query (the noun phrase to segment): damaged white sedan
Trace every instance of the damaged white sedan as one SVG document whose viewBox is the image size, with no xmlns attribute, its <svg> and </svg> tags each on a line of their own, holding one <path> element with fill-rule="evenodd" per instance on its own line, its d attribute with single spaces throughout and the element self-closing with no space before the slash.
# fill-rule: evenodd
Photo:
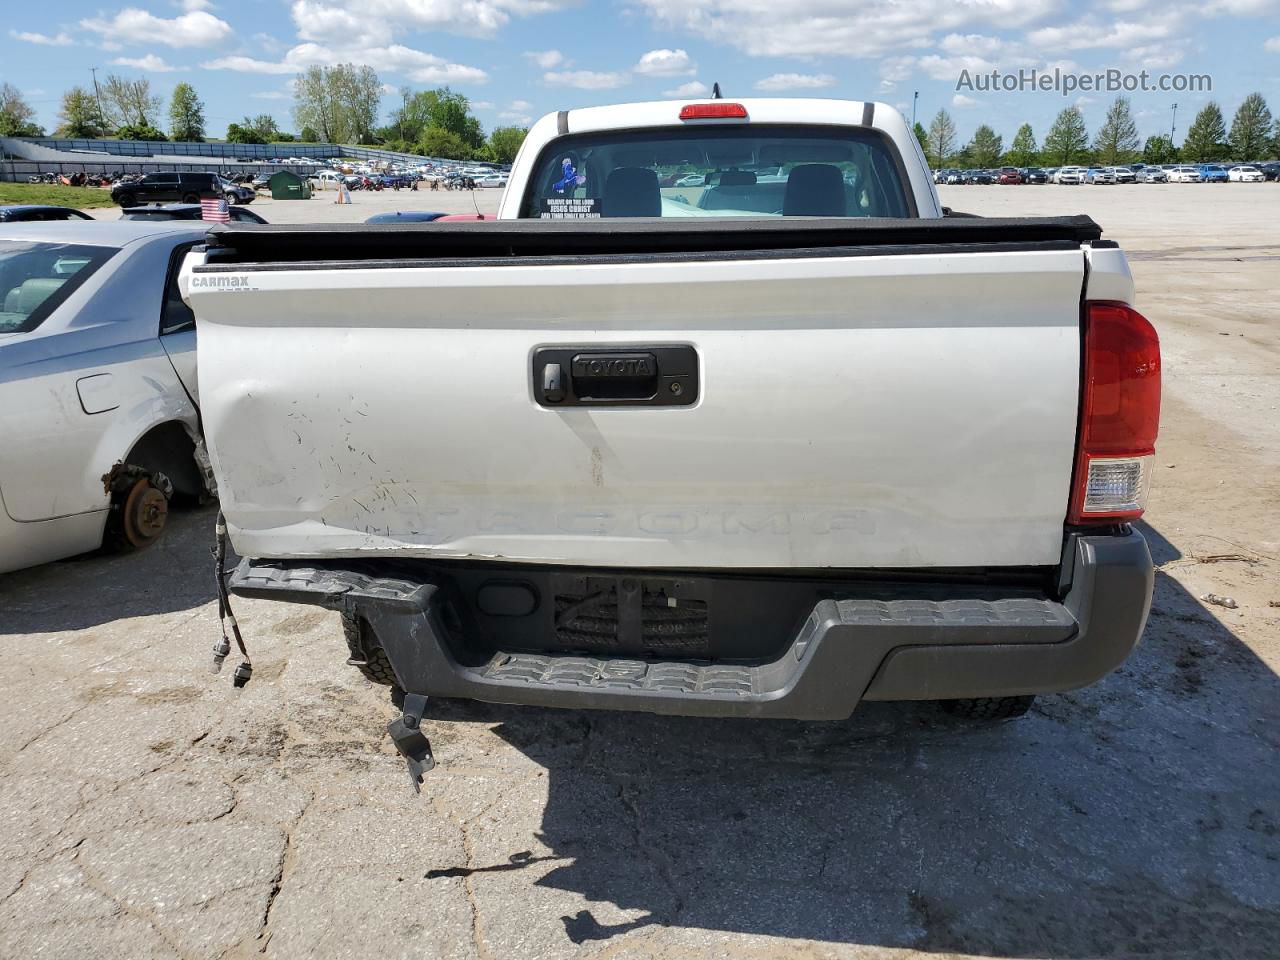
<svg viewBox="0 0 1280 960">
<path fill-rule="evenodd" d="M 158 541 L 165 529 L 170 502 L 176 497 L 196 501 L 212 493 L 212 476 L 201 438 L 197 406 L 194 316 L 177 294 L 176 274 L 184 254 L 204 237 L 205 225 L 190 222 L 82 222 L 7 225 L 0 233 L 0 574 L 108 546 L 125 550 L 142 549 Z"/>
</svg>

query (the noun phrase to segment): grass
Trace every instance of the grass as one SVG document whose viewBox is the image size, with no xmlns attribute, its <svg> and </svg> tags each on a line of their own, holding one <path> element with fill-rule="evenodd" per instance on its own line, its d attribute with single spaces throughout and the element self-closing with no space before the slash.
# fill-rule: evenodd
<svg viewBox="0 0 1280 960">
<path fill-rule="evenodd" d="M 95 187 L 70 187 L 61 185 L 0 182 L 0 205 L 54 205 L 85 209 L 115 206 L 108 189 Z"/>
</svg>

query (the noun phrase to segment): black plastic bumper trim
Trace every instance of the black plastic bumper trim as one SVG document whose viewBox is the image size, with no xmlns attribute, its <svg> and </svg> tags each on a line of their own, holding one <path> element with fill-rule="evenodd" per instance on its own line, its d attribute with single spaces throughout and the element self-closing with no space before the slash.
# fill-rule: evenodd
<svg viewBox="0 0 1280 960">
<path fill-rule="evenodd" d="M 937 699 L 1051 692 L 1093 683 L 1120 663 L 1139 640 L 1150 606 L 1154 570 L 1145 541 L 1138 532 L 1123 535 L 1076 538 L 1073 582 L 1063 602 L 1022 597 L 1002 600 L 925 600 L 904 595 L 899 600 L 821 599 L 783 654 L 768 663 L 669 661 L 602 656 L 498 653 L 480 664 L 463 664 L 452 654 L 435 584 L 372 576 L 299 562 L 244 560 L 231 578 L 231 590 L 239 595 L 314 604 L 357 614 L 371 623 L 404 689 L 410 693 L 540 706 L 629 710 L 678 715 L 826 719 L 847 718 L 860 700 Z"/>
</svg>

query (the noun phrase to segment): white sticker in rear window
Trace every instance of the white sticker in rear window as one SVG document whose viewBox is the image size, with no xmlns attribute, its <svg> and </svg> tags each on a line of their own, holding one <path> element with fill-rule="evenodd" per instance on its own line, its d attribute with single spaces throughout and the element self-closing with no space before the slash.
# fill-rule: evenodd
<svg viewBox="0 0 1280 960">
<path fill-rule="evenodd" d="M 542 198 L 540 218 L 545 219 L 592 219 L 601 217 L 597 198 L 566 198 Z"/>
</svg>

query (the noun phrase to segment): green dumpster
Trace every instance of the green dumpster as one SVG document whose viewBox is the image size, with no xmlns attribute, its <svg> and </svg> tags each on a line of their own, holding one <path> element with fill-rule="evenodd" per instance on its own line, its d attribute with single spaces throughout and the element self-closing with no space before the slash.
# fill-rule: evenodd
<svg viewBox="0 0 1280 960">
<path fill-rule="evenodd" d="M 310 183 L 291 171 L 278 171 L 270 177 L 268 182 L 272 198 L 276 200 L 301 199 L 309 199 L 311 195 Z"/>
</svg>

